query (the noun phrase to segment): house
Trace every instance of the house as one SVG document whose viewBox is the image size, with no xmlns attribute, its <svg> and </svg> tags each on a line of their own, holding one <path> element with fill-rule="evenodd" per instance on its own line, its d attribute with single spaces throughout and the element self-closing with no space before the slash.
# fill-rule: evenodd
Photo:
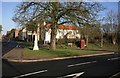
<svg viewBox="0 0 120 78">
<path fill-rule="evenodd" d="M 74 26 L 64 25 L 59 25 L 57 29 L 56 40 L 63 39 L 66 35 L 67 39 L 76 39 L 76 38 L 80 39 L 81 37 L 81 36 L 78 31 L 78 28 Z M 50 41 L 51 37 L 51 31 L 50 24 L 47 24 L 43 30 L 41 30 L 41 38 L 44 42 L 45 43 L 50 43 L 51 39 Z"/>
<path fill-rule="evenodd" d="M 10 38 L 13 39 L 18 39 L 19 33 L 20 30 L 18 29 L 12 29 L 9 31 L 7 31 L 6 38 L 7 36 L 10 40 Z"/>
<path fill-rule="evenodd" d="M 14 38 L 18 38 L 19 33 L 19 29 L 15 29 L 14 36 Z"/>
<path fill-rule="evenodd" d="M 79 33 L 78 34 L 78 30 L 77 27 L 73 26 L 65 25 L 59 25 L 57 29 L 56 40 L 63 39 L 66 35 L 67 39 L 73 39 L 77 38 L 80 39 L 81 37 Z M 42 27 L 40 30 L 40 36 L 38 34 L 38 42 L 40 37 L 40 39 L 40 40 L 44 42 L 44 44 L 49 43 L 50 43 L 51 39 L 50 41 L 51 37 L 51 24 L 46 24 L 43 29 Z M 19 39 L 24 40 L 26 40 L 30 42 L 33 42 L 35 38 L 35 32 L 29 31 L 27 31 L 25 27 L 24 27 L 19 34 L 19 36 L 20 34 Z"/>
<path fill-rule="evenodd" d="M 19 34 L 19 38 L 18 39 L 20 40 L 29 42 L 33 42 L 35 38 L 35 32 L 31 31 L 27 31 L 26 27 L 24 27 L 20 30 Z"/>
</svg>

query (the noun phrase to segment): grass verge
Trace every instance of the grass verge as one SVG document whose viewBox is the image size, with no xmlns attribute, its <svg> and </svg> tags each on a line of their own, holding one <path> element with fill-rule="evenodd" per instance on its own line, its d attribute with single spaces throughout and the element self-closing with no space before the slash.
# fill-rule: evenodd
<svg viewBox="0 0 120 78">
<path fill-rule="evenodd" d="M 41 49 L 37 51 L 29 50 L 30 49 L 25 49 L 24 54 L 23 52 L 23 56 L 24 58 L 35 59 L 46 59 L 51 58 L 62 57 L 75 56 L 86 55 L 91 54 L 102 53 L 106 51 L 100 50 L 80 50 L 76 49 L 78 50 L 66 49 L 57 49 L 53 51 L 54 50 Z"/>
<path fill-rule="evenodd" d="M 32 48 L 33 44 L 31 43 L 18 43 L 21 44 L 23 46 L 27 46 L 25 47 L 24 47 L 23 58 L 28 59 L 45 59 L 52 58 L 61 57 L 76 56 L 86 55 L 100 53 L 106 52 L 110 52 L 111 50 L 113 51 L 117 51 L 117 45 L 109 44 L 104 44 L 104 45 L 101 49 L 100 45 L 96 44 L 90 43 L 88 45 L 84 50 L 78 49 L 79 48 L 74 45 L 72 47 L 68 47 L 67 45 L 60 44 L 62 45 L 57 45 L 57 49 L 53 51 L 54 50 L 50 50 L 47 48 L 42 47 L 44 48 L 40 48 L 40 50 L 34 51 L 32 50 L 33 46 Z"/>
</svg>

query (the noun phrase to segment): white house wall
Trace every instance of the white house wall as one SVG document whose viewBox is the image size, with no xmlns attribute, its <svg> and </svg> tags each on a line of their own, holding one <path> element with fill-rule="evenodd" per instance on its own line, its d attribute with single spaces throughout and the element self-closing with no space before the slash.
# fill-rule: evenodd
<svg viewBox="0 0 120 78">
<path fill-rule="evenodd" d="M 57 29 L 56 39 L 63 39 L 66 34 L 70 32 L 73 34 L 69 35 L 69 38 L 76 38 L 76 37 L 80 39 L 81 35 L 80 37 L 80 34 L 78 34 L 78 30 L 71 30 L 61 29 Z M 41 29 L 40 36 L 41 34 L 41 38 L 43 41 L 50 42 L 51 36 L 51 30 L 50 28 L 47 32 L 45 29 Z M 21 34 L 22 38 L 22 40 L 26 40 L 24 39 L 28 37 L 28 35 L 32 35 L 32 38 L 35 34 L 35 31 L 33 34 L 32 31 L 26 31 L 26 29 L 23 29 Z"/>
<path fill-rule="evenodd" d="M 26 28 L 24 28 L 21 33 L 22 36 L 21 37 L 22 40 L 26 40 L 24 39 L 27 38 L 26 32 Z"/>
<path fill-rule="evenodd" d="M 22 40 L 26 40 L 24 39 L 27 38 L 26 33 L 27 32 L 22 32 Z"/>
<path fill-rule="evenodd" d="M 68 39 L 72 39 L 76 38 L 76 37 L 80 39 L 80 34 L 76 34 L 78 33 L 78 30 L 67 30 L 61 29 L 57 29 L 57 32 L 56 39 L 63 39 L 66 34 L 70 32 L 71 32 L 71 35 L 68 35 Z M 49 30 L 45 32 L 45 37 L 44 41 L 49 42 L 50 42 L 51 36 L 51 29 L 49 29 Z M 42 32 L 43 32 L 43 31 L 42 30 Z M 41 35 L 42 35 L 42 34 L 41 33 Z"/>
<path fill-rule="evenodd" d="M 51 32 L 47 31 L 45 34 L 45 42 L 51 43 L 50 42 L 51 36 Z"/>
<path fill-rule="evenodd" d="M 26 32 L 26 28 L 25 27 L 22 31 L 22 32 Z"/>
<path fill-rule="evenodd" d="M 57 32 L 56 39 L 62 39 L 64 36 L 64 30 L 62 29 L 57 29 Z"/>
<path fill-rule="evenodd" d="M 32 36 L 32 39 L 29 40 L 32 41 L 34 34 L 35 36 L 35 31 L 33 34 L 32 31 L 27 31 L 25 27 L 23 30 L 22 28 L 21 35 L 21 40 L 24 40 L 30 36 Z"/>
</svg>

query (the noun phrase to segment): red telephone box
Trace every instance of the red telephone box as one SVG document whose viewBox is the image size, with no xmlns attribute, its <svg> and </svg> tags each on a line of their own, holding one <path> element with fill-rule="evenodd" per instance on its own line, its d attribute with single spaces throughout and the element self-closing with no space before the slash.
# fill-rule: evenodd
<svg viewBox="0 0 120 78">
<path fill-rule="evenodd" d="M 83 49 L 85 48 L 85 40 L 80 40 L 80 48 Z"/>
</svg>

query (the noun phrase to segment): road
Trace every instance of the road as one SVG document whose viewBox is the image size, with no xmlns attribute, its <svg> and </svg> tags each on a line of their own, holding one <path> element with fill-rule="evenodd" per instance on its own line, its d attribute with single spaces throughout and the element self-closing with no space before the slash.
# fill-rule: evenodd
<svg viewBox="0 0 120 78">
<path fill-rule="evenodd" d="M 2 42 L 2 57 L 4 55 L 13 49 L 17 46 L 17 42 L 16 41 L 8 40 L 4 41 L 6 42 Z"/>
<path fill-rule="evenodd" d="M 111 78 L 118 77 L 118 75 L 116 75 L 120 73 L 120 55 L 116 54 L 112 54 L 110 55 L 106 55 L 96 56 L 86 57 L 76 58 L 60 60 L 48 61 L 40 62 L 24 63 L 20 63 L 8 62 L 7 60 L 3 59 L 3 64 L 2 62 L 3 70 L 3 78 L 7 77 L 18 78 L 26 77 L 30 78 L 37 78 L 35 77 L 41 78 L 45 78 L 43 77 L 50 78 L 80 78 L 78 77 L 83 78 L 85 77 L 90 78 L 99 78 L 97 77 L 104 78 Z"/>
</svg>

